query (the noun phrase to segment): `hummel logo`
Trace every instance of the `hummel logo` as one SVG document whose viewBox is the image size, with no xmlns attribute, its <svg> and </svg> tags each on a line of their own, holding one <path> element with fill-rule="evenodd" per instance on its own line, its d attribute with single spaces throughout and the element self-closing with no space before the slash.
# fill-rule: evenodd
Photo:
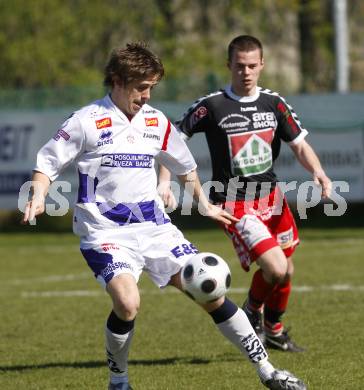
<svg viewBox="0 0 364 390">
<path fill-rule="evenodd" d="M 240 109 L 242 112 L 253 111 L 257 111 L 257 107 L 255 106 L 251 107 L 240 107 Z"/>
</svg>

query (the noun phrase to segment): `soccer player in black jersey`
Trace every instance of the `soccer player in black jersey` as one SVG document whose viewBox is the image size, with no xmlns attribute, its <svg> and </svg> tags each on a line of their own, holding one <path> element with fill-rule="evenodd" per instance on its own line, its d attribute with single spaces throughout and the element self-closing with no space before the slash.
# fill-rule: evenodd
<svg viewBox="0 0 364 390">
<path fill-rule="evenodd" d="M 273 167 L 274 161 L 279 155 L 281 141 L 288 143 L 300 164 L 312 174 L 314 182 L 322 187 L 322 198 L 329 197 L 331 190 L 331 181 L 326 175 L 315 152 L 305 139 L 308 131 L 303 128 L 294 111 L 279 94 L 258 86 L 259 76 L 264 67 L 263 49 L 260 41 L 253 36 L 241 35 L 232 40 L 228 48 L 228 67 L 231 73 L 231 84 L 224 88 L 201 98 L 194 103 L 177 123 L 183 138 L 188 139 L 198 132 L 205 133 L 211 156 L 213 184 L 210 191 L 210 200 L 229 211 L 240 220 L 237 224 L 223 226 L 232 241 L 243 269 L 249 271 L 251 263 L 255 261 L 259 268 L 253 276 L 248 296 L 243 307 L 257 333 L 267 346 L 285 351 L 298 352 L 303 350 L 292 341 L 282 323 L 282 317 L 286 310 L 291 289 L 291 281 L 294 269 L 292 256 L 299 241 L 296 225 L 283 193 L 279 189 Z M 165 184 L 170 178 L 170 173 L 162 166 L 160 170 L 161 195 L 166 203 L 171 202 L 173 197 Z"/>
</svg>

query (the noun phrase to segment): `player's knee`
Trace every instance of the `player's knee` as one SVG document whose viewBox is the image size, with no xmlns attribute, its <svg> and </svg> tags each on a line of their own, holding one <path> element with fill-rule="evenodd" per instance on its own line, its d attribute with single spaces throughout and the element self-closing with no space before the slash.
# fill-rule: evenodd
<svg viewBox="0 0 364 390">
<path fill-rule="evenodd" d="M 274 247 L 268 251 L 263 254 L 257 261 L 257 263 L 261 268 L 263 272 L 263 276 L 266 281 L 271 284 L 274 285 L 278 283 L 283 283 L 286 277 L 288 270 L 288 264 L 287 259 L 284 254 L 279 247 Z"/>
<path fill-rule="evenodd" d="M 271 284 L 273 285 L 280 284 L 284 282 L 287 275 L 287 270 L 285 270 L 282 268 L 276 268 L 278 269 L 273 269 L 269 276 Z"/>
<path fill-rule="evenodd" d="M 124 298 L 121 300 L 114 301 L 114 307 L 113 309 L 116 313 L 119 318 L 125 321 L 130 321 L 134 319 L 135 319 L 140 307 L 140 300 L 134 297 L 130 297 L 128 298 Z"/>
</svg>

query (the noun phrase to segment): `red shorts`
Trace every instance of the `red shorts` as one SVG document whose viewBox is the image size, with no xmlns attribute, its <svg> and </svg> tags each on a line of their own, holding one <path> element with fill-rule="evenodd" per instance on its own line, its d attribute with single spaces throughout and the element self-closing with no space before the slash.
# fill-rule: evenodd
<svg viewBox="0 0 364 390">
<path fill-rule="evenodd" d="M 287 257 L 291 256 L 299 242 L 298 232 L 294 218 L 289 208 L 288 203 L 277 186 L 268 196 L 255 200 L 228 202 L 223 203 L 221 207 L 225 209 L 241 221 L 231 225 L 223 225 L 225 231 L 230 236 L 242 266 L 244 270 L 249 271 L 250 265 L 253 262 L 264 253 L 273 247 L 280 246 L 284 253 Z"/>
</svg>

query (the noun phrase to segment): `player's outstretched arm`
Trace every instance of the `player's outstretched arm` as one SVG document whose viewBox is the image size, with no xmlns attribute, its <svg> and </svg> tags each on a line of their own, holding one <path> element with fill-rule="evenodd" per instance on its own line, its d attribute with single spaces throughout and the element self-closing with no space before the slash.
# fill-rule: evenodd
<svg viewBox="0 0 364 390">
<path fill-rule="evenodd" d="M 331 180 L 327 176 L 321 165 L 320 161 L 317 155 L 314 151 L 312 147 L 304 140 L 295 145 L 292 144 L 291 147 L 301 165 L 313 175 L 313 179 L 316 185 L 321 185 L 322 189 L 322 198 L 329 198 L 331 193 L 332 188 L 332 184 Z"/>
<path fill-rule="evenodd" d="M 202 215 L 207 216 L 216 221 L 226 224 L 230 224 L 238 221 L 238 219 L 219 207 L 214 205 L 209 202 L 202 189 L 196 170 L 194 170 L 189 173 L 185 175 L 178 176 L 178 178 L 184 185 L 186 189 L 193 197 L 198 203 L 198 207 L 199 211 Z"/>
<path fill-rule="evenodd" d="M 45 209 L 45 198 L 48 192 L 50 184 L 50 180 L 47 175 L 40 172 L 34 171 L 32 178 L 32 196 L 31 200 L 27 202 L 25 208 L 23 218 L 21 221 L 22 224 L 32 221 L 38 215 L 42 214 Z"/>
</svg>

